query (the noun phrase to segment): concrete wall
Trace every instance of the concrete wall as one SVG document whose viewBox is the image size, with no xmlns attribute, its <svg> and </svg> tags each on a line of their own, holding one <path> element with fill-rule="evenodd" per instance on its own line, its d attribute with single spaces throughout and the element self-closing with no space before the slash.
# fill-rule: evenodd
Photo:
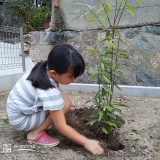
<svg viewBox="0 0 160 160">
<path fill-rule="evenodd" d="M 83 5 L 75 5 L 75 3 L 83 3 L 93 5 L 100 3 L 101 0 L 68 0 L 70 1 L 63 0 L 59 0 L 59 6 L 60 7 L 56 8 L 53 7 L 52 12 L 51 29 L 54 30 L 64 30 L 62 29 L 71 30 L 78 30 L 91 29 L 95 29 L 99 28 L 99 23 L 95 23 L 87 24 L 84 21 L 83 16 L 79 13 L 74 12 L 74 11 L 85 7 L 81 6 Z M 143 25 L 156 24 L 160 23 L 160 0 L 140 0 L 144 3 L 145 7 L 140 6 L 134 1 L 136 0 L 128 0 L 128 5 L 129 3 L 133 7 L 135 11 L 135 15 L 134 17 L 126 12 L 125 11 L 123 16 L 121 20 L 119 26 L 124 27 L 142 26 Z M 113 8 L 109 16 L 113 21 L 114 10 Z M 85 8 L 87 12 L 89 10 Z M 105 25 L 108 26 L 108 24 Z"/>
</svg>

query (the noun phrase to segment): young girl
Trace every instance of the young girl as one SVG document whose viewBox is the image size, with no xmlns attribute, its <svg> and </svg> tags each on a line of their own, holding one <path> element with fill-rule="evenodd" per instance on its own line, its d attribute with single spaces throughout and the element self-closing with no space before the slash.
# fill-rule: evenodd
<svg viewBox="0 0 160 160">
<path fill-rule="evenodd" d="M 47 61 L 37 63 L 32 70 L 24 75 L 16 84 L 11 91 L 8 97 L 7 104 L 7 111 L 10 124 L 16 129 L 22 131 L 28 131 L 27 138 L 28 142 L 48 146 L 55 146 L 59 144 L 59 140 L 48 135 L 45 131 L 47 128 L 53 124 L 58 131 L 69 139 L 83 146 L 89 151 L 94 154 L 103 154 L 103 149 L 96 140 L 89 139 L 79 133 L 67 124 L 65 119 L 65 115 L 71 106 L 71 101 L 67 95 L 62 95 L 58 87 L 58 84 L 68 84 L 73 82 L 75 78 L 79 76 L 84 72 L 85 68 L 84 61 L 82 57 L 71 45 L 67 44 L 60 44 L 53 48 L 48 56 Z"/>
</svg>

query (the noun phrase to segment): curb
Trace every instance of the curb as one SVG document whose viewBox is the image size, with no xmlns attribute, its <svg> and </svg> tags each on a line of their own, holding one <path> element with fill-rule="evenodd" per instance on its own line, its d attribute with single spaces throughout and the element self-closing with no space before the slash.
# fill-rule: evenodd
<svg viewBox="0 0 160 160">
<path fill-rule="evenodd" d="M 160 98 L 160 87 L 153 87 L 137 86 L 133 86 L 119 85 L 122 90 L 123 91 L 121 91 L 116 88 L 114 88 L 114 94 L 116 94 L 126 96 L 144 97 L 151 98 Z M 98 91 L 99 85 L 97 84 L 84 84 L 76 83 L 72 83 L 68 85 L 60 85 L 60 88 L 64 90 L 80 91 L 85 92 L 96 92 Z"/>
</svg>

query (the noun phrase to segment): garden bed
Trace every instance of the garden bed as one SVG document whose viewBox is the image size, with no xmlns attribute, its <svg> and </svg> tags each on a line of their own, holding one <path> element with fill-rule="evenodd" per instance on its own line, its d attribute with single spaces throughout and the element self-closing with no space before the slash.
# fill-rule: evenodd
<svg viewBox="0 0 160 160">
<path fill-rule="evenodd" d="M 18 160 L 26 159 L 35 160 L 39 159 L 40 160 L 46 159 L 51 160 L 51 159 L 58 160 L 148 160 L 150 159 L 159 160 L 160 158 L 160 108 L 159 110 L 160 99 L 148 98 L 143 98 L 124 96 L 120 96 L 116 95 L 113 99 L 120 99 L 127 105 L 131 107 L 127 108 L 122 108 L 124 115 L 120 118 L 123 124 L 116 129 L 110 136 L 110 140 L 107 145 L 104 137 L 100 134 L 96 134 L 97 128 L 99 126 L 90 126 L 85 124 L 89 119 L 89 113 L 88 106 L 84 105 L 87 100 L 92 99 L 94 95 L 93 93 L 78 92 L 64 91 L 71 97 L 72 103 L 72 108 L 71 112 L 66 115 L 67 122 L 77 130 L 89 138 L 95 138 L 100 141 L 105 150 L 104 154 L 100 156 L 93 156 L 82 147 L 67 139 L 52 128 L 46 131 L 51 135 L 53 135 L 60 138 L 61 142 L 57 147 L 50 148 L 46 147 L 42 147 L 37 145 L 31 145 L 27 143 L 26 138 L 27 133 L 23 132 L 19 132 L 15 130 L 8 124 L 3 121 L 3 119 L 6 115 L 5 105 L 8 92 L 1 92 L 0 95 L 0 137 L 0 154 L 1 160 L 5 159 Z M 9 150 L 5 150 L 5 144 L 8 144 L 7 148 L 11 148 L 10 153 Z"/>
</svg>

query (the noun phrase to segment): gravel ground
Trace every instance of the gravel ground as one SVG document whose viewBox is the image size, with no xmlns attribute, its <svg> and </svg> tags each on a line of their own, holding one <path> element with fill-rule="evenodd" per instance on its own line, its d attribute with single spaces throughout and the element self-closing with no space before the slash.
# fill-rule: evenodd
<svg viewBox="0 0 160 160">
<path fill-rule="evenodd" d="M 85 155 L 75 151 L 71 149 L 65 149 L 58 147 L 51 148 L 43 147 L 36 145 L 28 144 L 26 140 L 26 132 L 19 132 L 13 129 L 4 119 L 7 119 L 5 106 L 7 97 L 9 92 L 0 92 L 0 155 L 0 160 L 36 160 L 46 160 L 44 159 L 53 160 L 160 160 L 160 104 L 160 99 L 136 97 L 120 96 L 117 95 L 113 98 L 122 100 L 127 105 L 131 107 L 127 108 L 121 108 L 124 114 L 122 118 L 125 120 L 125 125 L 119 128 L 120 138 L 121 143 L 125 145 L 125 147 L 123 150 L 115 151 L 110 151 L 107 156 L 102 155 L 100 156 L 94 156 L 87 152 Z M 87 106 L 84 105 L 86 101 L 93 98 L 94 94 L 90 93 L 65 91 L 63 92 L 66 93 L 71 97 L 73 108 L 81 108 Z"/>
</svg>

